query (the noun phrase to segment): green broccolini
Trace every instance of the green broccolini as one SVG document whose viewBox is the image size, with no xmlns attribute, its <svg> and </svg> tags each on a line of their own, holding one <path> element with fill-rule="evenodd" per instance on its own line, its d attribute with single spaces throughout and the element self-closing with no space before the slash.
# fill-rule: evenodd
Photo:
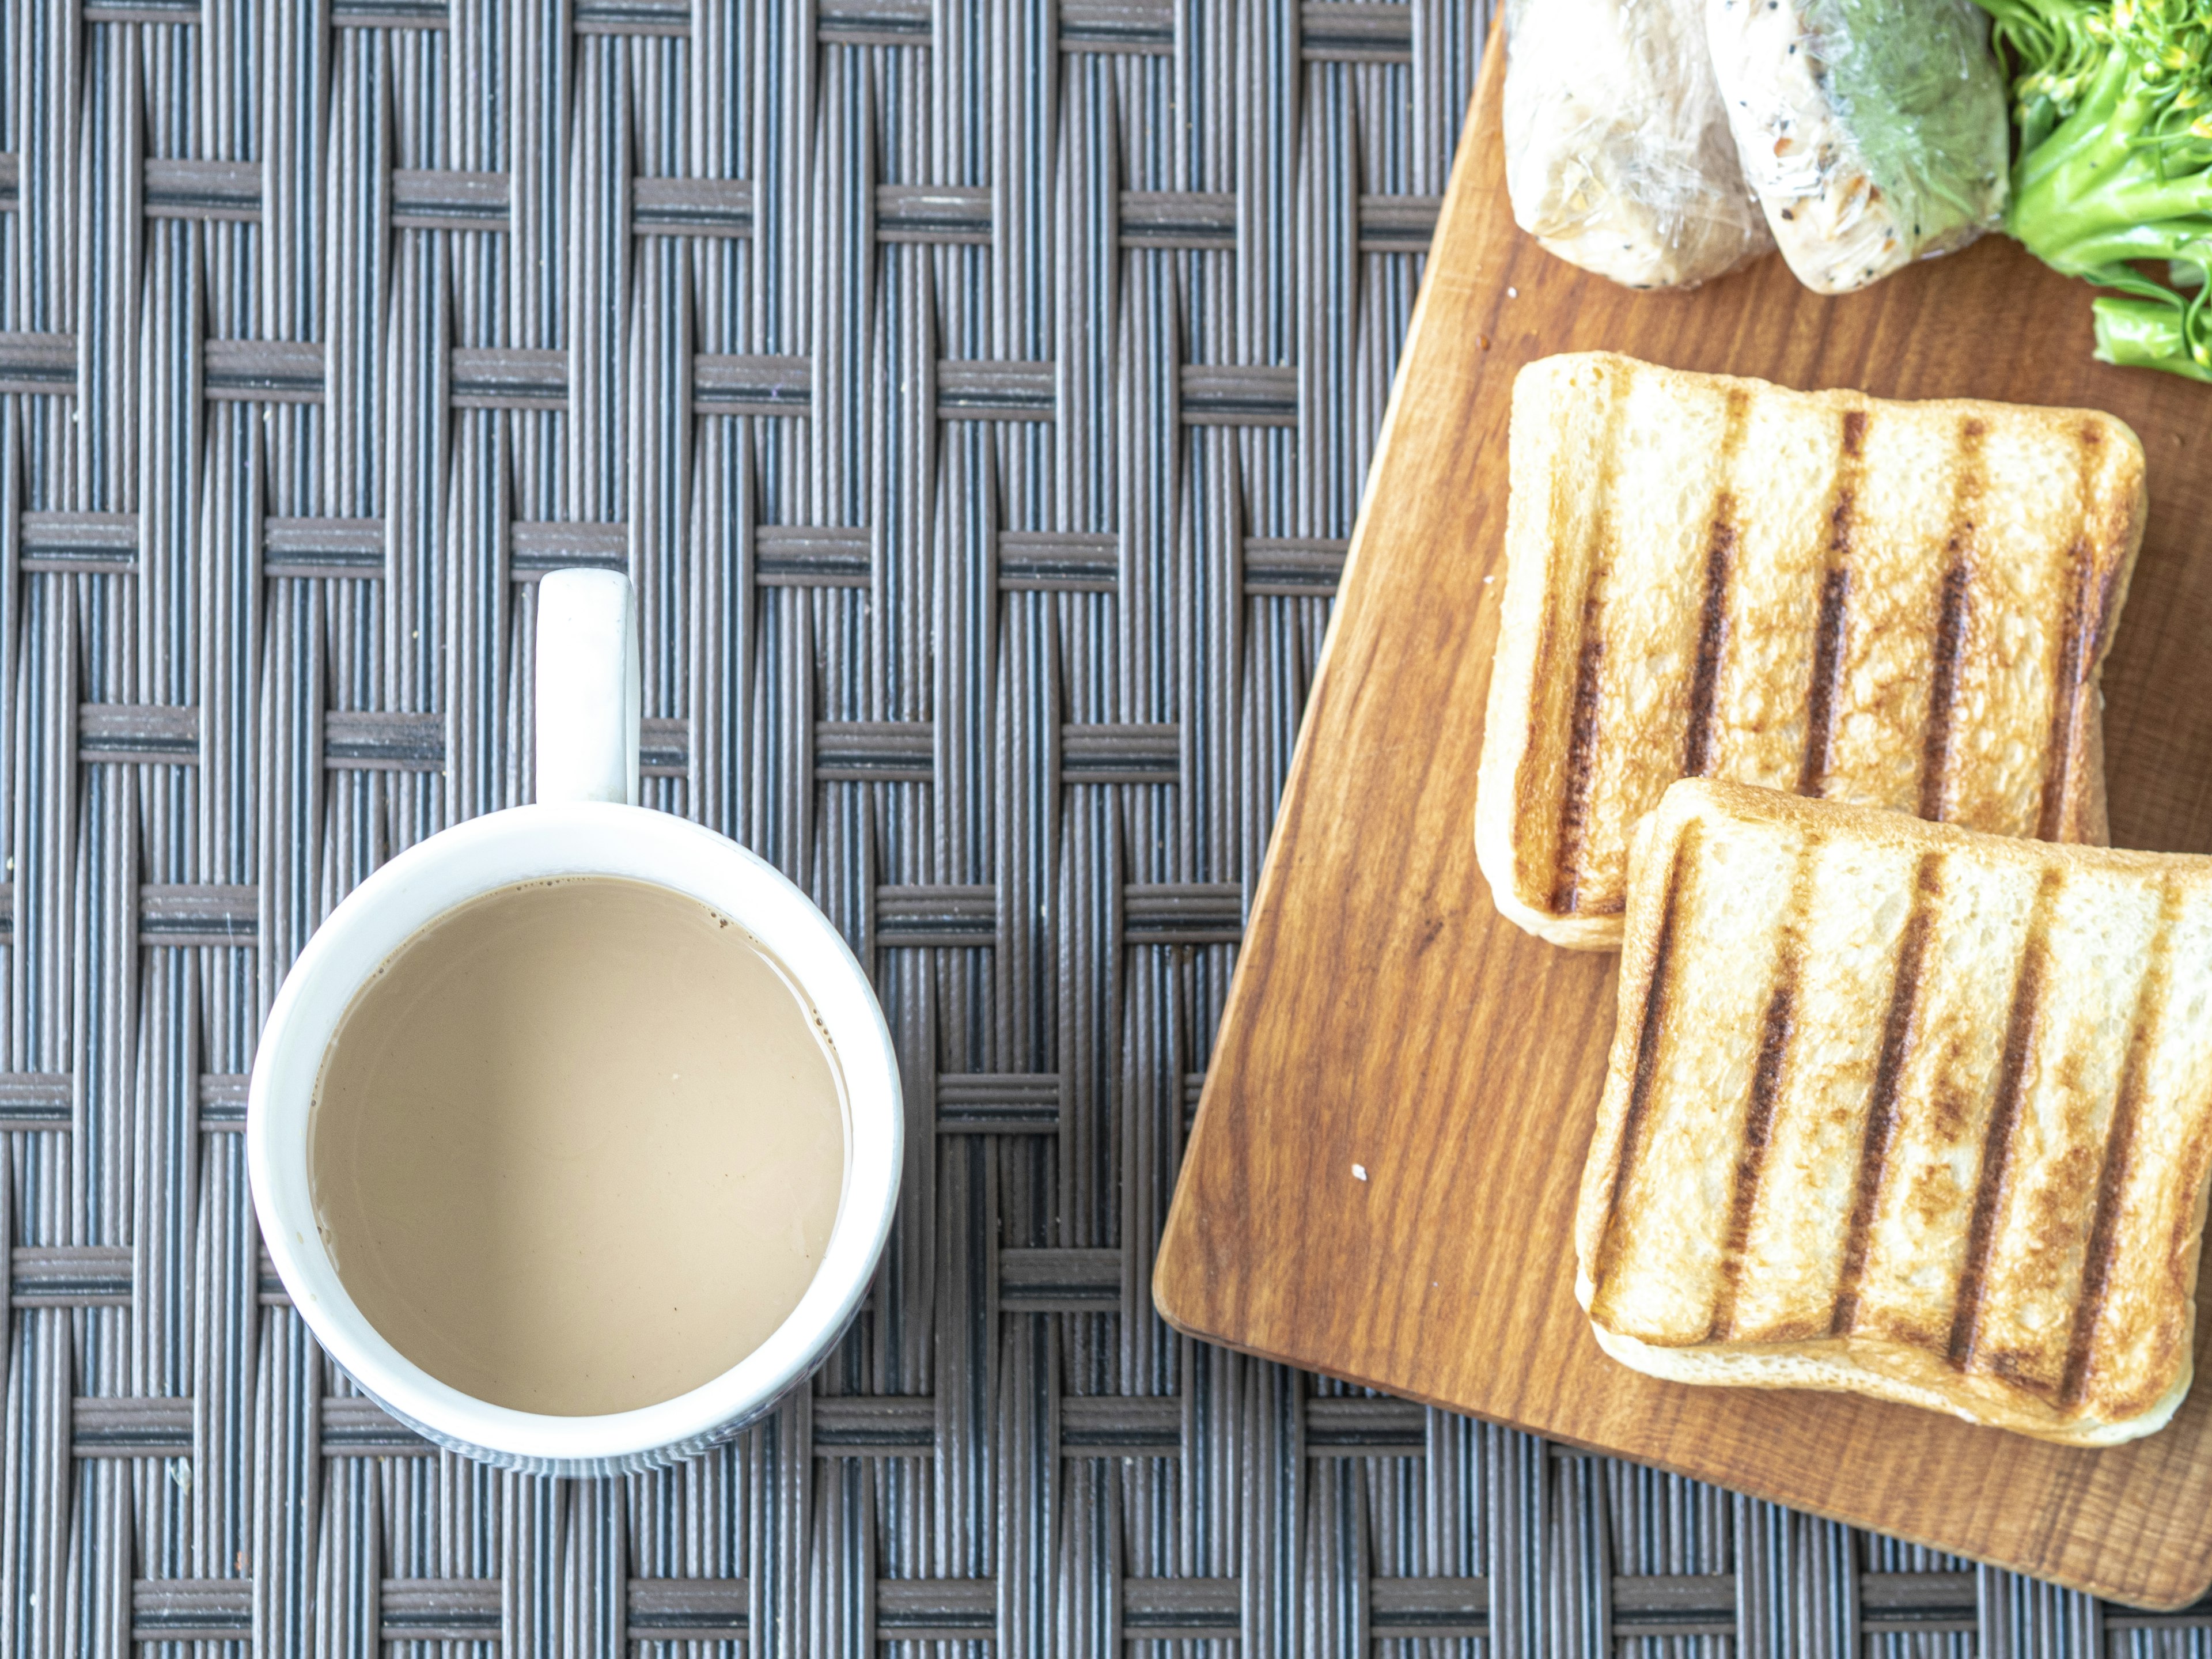
<svg viewBox="0 0 2212 1659">
<path fill-rule="evenodd" d="M 2117 364 L 2154 367 L 2212 382 L 2212 319 L 2205 307 L 2212 276 L 2212 0 L 1978 0 L 1995 21 L 1994 34 L 2012 74 L 2019 144 L 2006 228 L 2053 268 L 2121 292 L 2094 303 L 2098 357 Z M 2145 273 L 2136 261 L 2163 262 L 2167 282 Z"/>
</svg>

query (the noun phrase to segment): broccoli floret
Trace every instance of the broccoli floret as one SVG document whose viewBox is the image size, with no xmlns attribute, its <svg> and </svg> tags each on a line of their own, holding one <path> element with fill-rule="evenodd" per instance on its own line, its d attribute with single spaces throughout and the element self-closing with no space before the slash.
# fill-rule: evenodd
<svg viewBox="0 0 2212 1659">
<path fill-rule="evenodd" d="M 2212 0 L 1978 0 L 1995 21 L 1994 35 L 2012 73 L 2019 144 L 2006 228 L 2051 267 L 2122 293 L 2094 301 L 2097 356 L 2112 363 L 2153 367 L 2212 381 L 2212 322 L 2204 307 L 2212 275 Z M 2166 282 L 2137 267 L 2136 261 L 2164 262 Z"/>
</svg>

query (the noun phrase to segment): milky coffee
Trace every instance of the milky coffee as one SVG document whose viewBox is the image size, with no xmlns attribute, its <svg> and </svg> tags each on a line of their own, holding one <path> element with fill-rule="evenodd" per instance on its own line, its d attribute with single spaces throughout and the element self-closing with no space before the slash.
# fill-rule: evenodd
<svg viewBox="0 0 2212 1659">
<path fill-rule="evenodd" d="M 310 1158 L 317 1213 L 343 1283 L 363 1314 L 398 1351 L 433 1376 L 482 1401 L 565 1416 L 611 1413 L 671 1400 L 730 1369 L 784 1321 L 821 1263 L 838 1207 L 846 1159 L 845 1121 L 833 1061 L 811 1011 L 780 967 L 738 927 L 687 896 L 628 879 L 576 878 L 520 884 L 461 905 L 412 937 L 359 991 L 324 1060 L 312 1119 Z"/>
</svg>

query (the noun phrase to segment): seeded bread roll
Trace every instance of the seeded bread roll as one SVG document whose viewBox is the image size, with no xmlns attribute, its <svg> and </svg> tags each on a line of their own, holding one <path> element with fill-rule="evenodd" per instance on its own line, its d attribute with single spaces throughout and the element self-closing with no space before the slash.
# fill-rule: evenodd
<svg viewBox="0 0 2212 1659">
<path fill-rule="evenodd" d="M 2007 195 L 2008 136 L 2002 78 L 1988 44 L 1988 21 L 1970 0 L 1708 0 L 1710 56 L 1748 181 L 1764 209 L 1777 243 L 1798 278 L 1818 293 L 1841 294 L 1863 287 L 1914 260 L 1960 248 L 2001 222 Z"/>
</svg>

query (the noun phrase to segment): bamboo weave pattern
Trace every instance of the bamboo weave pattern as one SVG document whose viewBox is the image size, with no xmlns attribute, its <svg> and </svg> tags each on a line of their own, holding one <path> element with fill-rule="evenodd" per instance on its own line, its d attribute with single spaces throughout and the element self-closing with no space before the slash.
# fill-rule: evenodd
<svg viewBox="0 0 2212 1659">
<path fill-rule="evenodd" d="M 2167 1651 L 2203 1641 L 2203 1614 L 2148 1620 L 1916 1550 L 1178 1340 L 1150 1310 L 1152 1255 L 1486 24 L 1486 4 L 1218 0 L 0 0 L 0 1120 L 9 1328 L 0 1510 L 0 1653 L 404 1652 L 856 1654 L 1496 1654 Z M 867 1313 L 807 1393 L 721 1455 L 627 1482 L 543 1482 L 432 1454 L 328 1367 L 258 1256 L 238 1131 L 261 1012 L 317 920 L 380 861 L 453 820 L 527 799 L 533 581 L 571 563 L 628 569 L 643 604 L 649 801 L 738 836 L 811 890 L 875 972 L 902 1051 L 910 1131 L 901 1218 Z"/>
</svg>

